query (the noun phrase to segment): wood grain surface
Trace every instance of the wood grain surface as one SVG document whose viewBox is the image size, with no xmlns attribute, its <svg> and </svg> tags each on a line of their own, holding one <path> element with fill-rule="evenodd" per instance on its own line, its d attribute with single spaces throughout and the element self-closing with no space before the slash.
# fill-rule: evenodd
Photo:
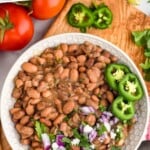
<svg viewBox="0 0 150 150">
<path fill-rule="evenodd" d="M 140 30 L 147 29 L 145 28 L 150 28 L 150 17 L 147 16 L 142 13 L 132 6 L 128 4 L 126 0 L 96 0 L 97 3 L 101 3 L 103 2 L 107 5 L 109 6 L 113 13 L 113 20 L 112 24 L 109 29 L 102 30 L 91 28 L 87 29 L 87 33 L 95 35 L 103 38 L 111 42 L 116 45 L 128 54 L 142 73 L 142 71 L 139 65 L 140 63 L 144 61 L 143 49 L 138 47 L 132 42 L 131 37 L 131 31 Z M 89 6 L 93 0 L 68 0 L 68 1 L 61 13 L 58 16 L 52 25 L 51 25 L 44 38 L 57 34 L 72 32 L 81 32 L 76 28 L 74 28 L 70 26 L 67 22 L 66 17 L 67 13 L 72 5 L 75 3 L 79 2 L 83 2 L 85 5 Z M 11 149 L 3 134 L 2 130 L 0 130 L 1 135 L 0 140 L 0 150 L 11 150 Z M 150 83 L 146 83 L 148 88 L 150 94 Z"/>
</svg>

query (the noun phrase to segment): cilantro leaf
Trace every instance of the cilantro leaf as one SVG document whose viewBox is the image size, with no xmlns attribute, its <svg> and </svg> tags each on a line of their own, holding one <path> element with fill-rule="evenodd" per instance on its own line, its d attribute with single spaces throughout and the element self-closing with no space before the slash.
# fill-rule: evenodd
<svg viewBox="0 0 150 150">
<path fill-rule="evenodd" d="M 44 124 L 39 121 L 35 121 L 35 130 L 39 138 L 41 139 L 41 134 L 46 133 L 47 132 L 47 128 Z"/>
<path fill-rule="evenodd" d="M 107 107 L 102 105 L 99 105 L 99 110 L 102 112 L 106 111 Z"/>
<path fill-rule="evenodd" d="M 73 133 L 74 137 L 80 139 L 81 137 L 81 135 L 79 133 L 77 128 L 75 128 L 74 130 L 73 128 Z"/>
<path fill-rule="evenodd" d="M 69 138 L 65 137 L 63 137 L 62 140 L 62 142 L 66 143 L 71 144 L 71 140 Z"/>
<path fill-rule="evenodd" d="M 121 148 L 116 146 L 112 146 L 111 149 L 112 150 L 121 150 Z"/>
<path fill-rule="evenodd" d="M 107 131 L 106 127 L 104 125 L 104 124 L 100 126 L 97 130 L 98 135 L 100 136 L 106 131 Z"/>
</svg>

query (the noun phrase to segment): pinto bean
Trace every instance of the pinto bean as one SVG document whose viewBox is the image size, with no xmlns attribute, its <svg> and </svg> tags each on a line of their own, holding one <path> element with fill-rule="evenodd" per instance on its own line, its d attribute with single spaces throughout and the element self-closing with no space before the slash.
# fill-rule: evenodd
<svg viewBox="0 0 150 150">
<path fill-rule="evenodd" d="M 90 114 L 85 118 L 85 122 L 87 122 L 90 126 L 94 126 L 96 122 L 96 118 L 94 114 Z"/>
<path fill-rule="evenodd" d="M 96 63 L 95 62 L 94 67 L 100 68 L 98 69 L 102 69 L 106 67 L 106 64 L 102 62 L 97 62 L 99 63 Z"/>
<path fill-rule="evenodd" d="M 25 145 L 29 145 L 30 143 L 30 139 L 22 139 L 20 140 L 21 144 Z"/>
<path fill-rule="evenodd" d="M 107 99 L 110 103 L 112 103 L 114 99 L 114 96 L 112 92 L 110 91 L 106 91 L 106 95 Z"/>
<path fill-rule="evenodd" d="M 38 64 L 42 65 L 46 64 L 46 59 L 39 57 L 37 57 L 37 60 Z"/>
<path fill-rule="evenodd" d="M 31 136 L 34 132 L 34 129 L 30 127 L 24 126 L 22 126 L 19 131 L 18 129 L 18 131 L 22 136 L 23 134 L 26 138 Z"/>
<path fill-rule="evenodd" d="M 87 68 L 91 68 L 94 64 L 94 58 L 90 58 L 86 61 L 85 65 Z"/>
<path fill-rule="evenodd" d="M 84 65 L 84 64 L 86 60 L 86 56 L 85 55 L 81 55 L 77 57 L 77 59 L 80 65 Z"/>
<path fill-rule="evenodd" d="M 66 102 L 63 107 L 63 110 L 64 114 L 68 114 L 72 112 L 75 106 L 75 102 L 70 100 L 71 101 Z"/>
<path fill-rule="evenodd" d="M 55 111 L 55 108 L 51 107 L 49 107 L 45 108 L 45 109 L 41 111 L 41 117 L 45 117 L 45 118 L 51 113 Z"/>
<path fill-rule="evenodd" d="M 67 68 L 65 69 L 64 70 L 61 75 L 60 78 L 63 79 L 70 77 L 69 76 L 69 72 L 71 71 Z"/>
<path fill-rule="evenodd" d="M 20 88 L 16 88 L 13 90 L 12 97 L 13 97 L 17 99 L 19 99 L 20 98 L 22 93 L 22 89 Z"/>
<path fill-rule="evenodd" d="M 31 98 L 36 98 L 34 99 L 38 98 L 36 99 L 40 98 L 40 93 L 36 90 L 33 88 L 28 88 L 27 91 L 27 95 Z"/>
<path fill-rule="evenodd" d="M 47 73 L 44 78 L 46 82 L 53 82 L 54 78 L 52 74 L 53 73 Z"/>
<path fill-rule="evenodd" d="M 106 139 L 105 137 L 104 144 L 109 144 L 111 141 L 110 135 L 109 137 L 108 135 Z"/>
<path fill-rule="evenodd" d="M 23 125 L 27 124 L 29 122 L 30 118 L 29 116 L 23 116 L 20 121 L 20 124 Z"/>
<path fill-rule="evenodd" d="M 51 126 L 52 125 L 51 121 L 44 118 L 40 118 L 40 122 L 45 124 L 47 126 Z"/>
<path fill-rule="evenodd" d="M 78 80 L 79 76 L 78 71 L 75 69 L 71 69 L 70 72 L 70 79 L 72 82 L 76 82 Z"/>
<path fill-rule="evenodd" d="M 53 112 L 51 113 L 46 117 L 51 120 L 55 120 L 59 114 L 57 113 L 59 112 Z"/>
<path fill-rule="evenodd" d="M 65 117 L 65 115 L 64 114 L 60 114 L 54 121 L 53 124 L 56 125 L 60 124 L 63 120 Z"/>
<path fill-rule="evenodd" d="M 77 127 L 79 125 L 80 121 L 80 116 L 76 113 L 75 113 L 72 118 L 73 123 L 76 124 L 77 124 Z"/>
<path fill-rule="evenodd" d="M 68 67 L 71 69 L 77 69 L 78 68 L 78 64 L 76 62 L 72 62 L 68 64 Z"/>
<path fill-rule="evenodd" d="M 92 106 L 94 109 L 98 109 L 98 102 L 96 102 L 90 99 L 89 98 L 86 102 L 86 103 L 88 106 Z"/>
<path fill-rule="evenodd" d="M 79 104 L 81 104 L 81 105 L 86 103 L 86 97 L 81 96 L 78 100 Z"/>
<path fill-rule="evenodd" d="M 42 100 L 40 99 L 30 99 L 29 103 L 33 105 L 37 104 Z"/>
<path fill-rule="evenodd" d="M 61 45 L 60 43 L 60 47 L 65 54 L 68 50 L 68 45 L 66 43 L 62 43 Z"/>
<path fill-rule="evenodd" d="M 62 108 L 62 103 L 59 99 L 55 99 L 54 102 L 57 108 L 59 113 L 63 113 Z"/>
<path fill-rule="evenodd" d="M 41 81 L 37 89 L 38 92 L 43 92 L 47 90 L 49 88 L 48 83 L 44 82 L 46 81 Z"/>
<path fill-rule="evenodd" d="M 20 79 L 16 79 L 15 84 L 17 88 L 19 88 L 23 85 L 23 81 Z"/>
<path fill-rule="evenodd" d="M 92 95 L 91 97 L 93 101 L 98 102 L 99 102 L 99 98 L 95 95 Z"/>
<path fill-rule="evenodd" d="M 86 70 L 86 68 L 84 67 L 80 67 L 79 70 L 79 72 L 85 72 Z"/>
<path fill-rule="evenodd" d="M 22 68 L 25 72 L 30 73 L 34 73 L 38 71 L 38 67 L 35 65 L 31 63 L 27 62 L 25 62 L 24 64 L 23 62 Z"/>
<path fill-rule="evenodd" d="M 71 148 L 71 150 L 80 150 L 80 147 L 78 146 L 72 145 Z"/>
<path fill-rule="evenodd" d="M 35 141 L 33 141 L 31 145 L 33 148 L 39 147 L 41 144 L 39 142 Z"/>
<path fill-rule="evenodd" d="M 63 53 L 62 50 L 58 50 L 60 49 L 54 51 L 54 55 L 57 60 L 61 59 L 63 57 Z"/>
<path fill-rule="evenodd" d="M 41 147 L 35 147 L 34 150 L 43 150 L 43 147 L 39 146 Z"/>
<path fill-rule="evenodd" d="M 34 109 L 34 105 L 30 104 L 28 104 L 25 110 L 26 110 L 26 113 L 31 116 L 32 115 L 34 114 L 35 110 Z"/>
<path fill-rule="evenodd" d="M 44 109 L 45 109 L 46 105 L 46 103 L 42 101 L 38 103 L 37 106 L 37 110 L 40 111 Z"/>
<path fill-rule="evenodd" d="M 50 96 L 52 96 L 52 95 L 51 91 L 47 90 L 43 92 L 42 91 L 42 95 L 45 99 L 46 98 Z"/>
<path fill-rule="evenodd" d="M 26 88 L 31 88 L 32 86 L 32 81 L 25 81 L 24 86 L 24 90 L 28 89 Z"/>
<path fill-rule="evenodd" d="M 108 58 L 102 55 L 98 57 L 98 61 L 108 64 L 112 61 Z"/>
<path fill-rule="evenodd" d="M 100 100 L 100 105 L 105 106 L 105 107 L 109 105 L 108 104 L 107 100 L 103 99 Z"/>
<path fill-rule="evenodd" d="M 87 72 L 87 76 L 88 74 L 89 79 L 92 83 L 96 83 L 98 79 L 97 78 L 96 74 L 95 73 L 92 69 L 88 69 Z"/>
<path fill-rule="evenodd" d="M 77 50 L 78 50 L 79 46 L 80 45 L 75 44 L 71 44 L 70 46 L 69 44 L 68 52 L 73 52 Z"/>
<path fill-rule="evenodd" d="M 87 89 L 90 91 L 94 90 L 97 86 L 97 84 L 95 83 L 91 83 L 87 84 Z"/>
<path fill-rule="evenodd" d="M 13 118 L 16 120 L 18 120 L 22 118 L 25 114 L 25 112 L 21 110 L 19 111 L 18 111 L 13 114 Z"/>
<path fill-rule="evenodd" d="M 10 109 L 10 114 L 12 115 L 17 112 L 21 110 L 20 106 L 19 108 L 17 107 L 18 108 L 14 108 Z"/>
</svg>

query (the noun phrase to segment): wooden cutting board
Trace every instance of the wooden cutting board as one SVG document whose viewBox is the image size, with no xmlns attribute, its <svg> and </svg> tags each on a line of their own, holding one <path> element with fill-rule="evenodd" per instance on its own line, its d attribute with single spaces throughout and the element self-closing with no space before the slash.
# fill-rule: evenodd
<svg viewBox="0 0 150 150">
<path fill-rule="evenodd" d="M 143 49 L 138 47 L 132 42 L 131 37 L 131 31 L 138 30 L 142 30 L 146 28 L 150 28 L 150 17 L 147 16 L 142 13 L 132 6 L 128 4 L 126 0 L 94 0 L 99 3 L 103 2 L 107 5 L 109 6 L 113 13 L 113 21 L 111 27 L 107 29 L 103 30 L 102 30 L 91 28 L 87 30 L 87 33 L 99 36 L 115 44 L 116 45 L 128 54 L 135 63 L 141 72 L 142 73 L 141 69 L 139 65 L 139 64 L 144 61 Z M 66 18 L 67 12 L 68 12 L 70 8 L 74 3 L 81 2 L 88 6 L 91 5 L 92 0 L 68 0 L 68 1 L 65 6 L 61 13 L 59 14 L 55 21 L 50 27 L 45 36 L 45 38 L 56 34 L 72 32 L 80 32 L 79 30 L 68 25 Z M 5 150 L 9 150 L 11 149 L 8 144 L 1 130 L 0 149 Z M 150 83 L 146 83 L 148 88 L 150 94 Z"/>
</svg>

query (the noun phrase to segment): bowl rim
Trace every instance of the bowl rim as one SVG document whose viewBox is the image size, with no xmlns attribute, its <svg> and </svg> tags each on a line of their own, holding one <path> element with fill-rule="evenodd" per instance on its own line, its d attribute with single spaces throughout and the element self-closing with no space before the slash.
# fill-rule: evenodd
<svg viewBox="0 0 150 150">
<path fill-rule="evenodd" d="M 143 89 L 145 93 L 145 97 L 147 104 L 147 110 L 148 110 L 146 118 L 145 127 L 143 133 L 140 138 L 140 139 L 137 144 L 135 148 L 135 150 L 139 147 L 141 143 L 144 139 L 144 137 L 146 134 L 147 129 L 149 121 L 150 111 L 149 105 L 150 103 L 149 101 L 148 90 L 147 90 L 145 82 L 139 70 L 133 61 L 123 50 L 112 43 L 106 40 L 101 37 L 94 35 L 93 35 L 86 33 L 82 33 L 73 32 L 69 33 L 63 33 L 55 35 L 50 36 L 38 41 L 30 46 L 16 59 L 15 63 L 13 63 L 4 81 L 1 92 L 0 101 L 0 115 L 2 127 L 4 133 L 8 142 L 12 149 L 13 147 L 11 140 L 6 132 L 6 129 L 5 129 L 2 111 L 3 107 L 2 106 L 2 102 L 3 96 L 5 92 L 6 84 L 9 76 L 10 76 L 13 69 L 16 68 L 17 63 L 20 61 L 23 56 L 25 56 L 28 51 L 32 51 L 34 48 L 35 47 L 44 43 L 49 40 L 62 36 L 81 36 L 81 37 L 84 36 L 98 40 L 108 45 L 109 45 L 124 55 L 126 58 L 130 60 L 130 62 L 138 74 L 138 78 L 139 78 L 142 85 Z M 35 55 L 34 53 L 33 56 Z M 90 42 L 90 39 L 89 40 Z M 29 60 L 29 57 L 28 58 Z"/>
</svg>

